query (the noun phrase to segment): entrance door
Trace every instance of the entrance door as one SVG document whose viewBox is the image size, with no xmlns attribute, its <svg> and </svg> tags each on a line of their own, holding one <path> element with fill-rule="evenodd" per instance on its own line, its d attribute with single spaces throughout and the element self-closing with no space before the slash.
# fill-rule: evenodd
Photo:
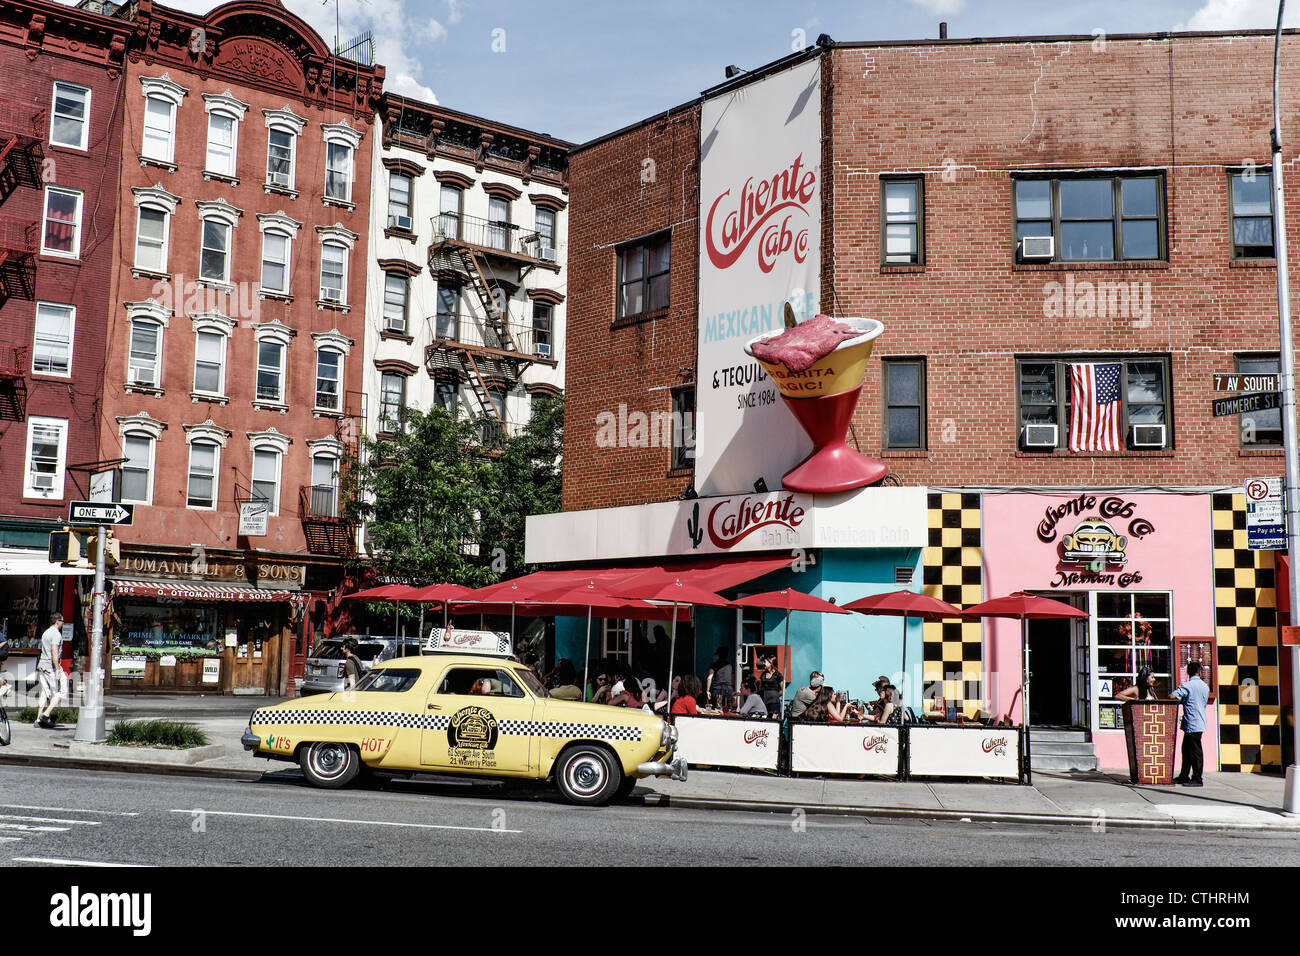
<svg viewBox="0 0 1300 956">
<path fill-rule="evenodd" d="M 1071 725 L 1075 692 L 1073 673 L 1074 642 L 1072 622 L 1068 619 L 1045 619 L 1028 621 L 1030 674 L 1030 725 L 1066 726 Z"/>
<path fill-rule="evenodd" d="M 1076 619 L 1071 622 L 1074 635 L 1074 682 L 1075 686 L 1073 720 L 1075 726 L 1087 728 L 1091 726 L 1091 649 L 1089 637 L 1089 619 Z"/>
<path fill-rule="evenodd" d="M 239 694 L 264 694 L 268 692 L 268 678 L 273 672 L 272 663 L 278 660 L 277 650 L 280 633 L 279 622 L 279 612 L 268 605 L 266 610 L 247 611 L 238 617 L 237 636 L 232 672 L 232 692 Z"/>
</svg>

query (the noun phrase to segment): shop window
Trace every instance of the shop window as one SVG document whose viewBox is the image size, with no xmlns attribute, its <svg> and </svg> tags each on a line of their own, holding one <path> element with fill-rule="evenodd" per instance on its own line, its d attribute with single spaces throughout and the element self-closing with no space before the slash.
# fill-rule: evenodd
<svg viewBox="0 0 1300 956">
<path fill-rule="evenodd" d="M 1138 671 L 1145 667 L 1151 671 L 1153 689 L 1158 698 L 1168 698 L 1172 690 L 1171 608 L 1169 594 L 1161 592 L 1095 592 L 1096 657 L 1094 670 L 1098 688 L 1098 729 L 1119 729 L 1123 727 L 1122 704 L 1115 697 L 1124 689 L 1135 684 Z"/>
<path fill-rule="evenodd" d="M 1164 175 L 1143 174 L 1116 176 L 1074 176 L 1067 178 L 1019 178 L 1014 181 L 1013 202 L 1016 227 L 1016 260 L 1022 262 L 1155 260 L 1165 258 Z"/>
<path fill-rule="evenodd" d="M 1174 447 L 1168 358 L 1163 355 L 1058 359 L 1049 357 L 1017 359 L 1019 446 L 1024 451 L 1051 451 L 1064 448 L 1074 452 L 1166 449 Z"/>
<path fill-rule="evenodd" d="M 88 118 L 90 110 L 91 92 L 88 88 L 64 82 L 55 82 L 53 86 L 53 94 L 51 112 L 50 144 L 80 150 L 86 150 L 88 139 Z"/>
<path fill-rule="evenodd" d="M 1229 180 L 1231 203 L 1232 253 L 1234 259 L 1274 258 L 1273 190 L 1271 168 L 1229 171 Z"/>
<path fill-rule="evenodd" d="M 1281 448 L 1283 444 L 1281 412 L 1278 408 L 1246 413 L 1239 416 L 1240 437 L 1240 448 Z M 1238 354 L 1234 356 L 1234 371 L 1243 374 L 1265 374 L 1280 375 L 1280 361 L 1277 353 L 1259 353 L 1255 354 Z"/>
<path fill-rule="evenodd" d="M 63 498 L 64 476 L 68 423 L 66 419 L 34 417 L 29 419 L 23 497 L 58 500 Z"/>
<path fill-rule="evenodd" d="M 73 259 L 79 258 L 83 192 L 79 190 L 46 187 L 41 254 Z"/>
<path fill-rule="evenodd" d="M 619 248 L 618 253 L 618 279 L 619 285 L 618 318 L 630 317 L 667 308 L 669 303 L 670 236 L 666 233 Z"/>
<path fill-rule="evenodd" d="M 114 610 L 121 622 L 117 635 L 122 655 L 192 654 L 198 652 L 223 653 L 220 608 L 185 602 L 165 604 L 132 600 L 119 601 Z"/>
<path fill-rule="evenodd" d="M 924 358 L 888 358 L 882 360 L 884 411 L 884 423 L 882 429 L 883 447 L 893 450 L 924 450 L 926 446 L 926 363 Z"/>
<path fill-rule="evenodd" d="M 39 302 L 36 309 L 32 373 L 37 374 L 71 377 L 70 365 L 73 343 L 73 333 L 75 322 L 75 307 Z"/>
<path fill-rule="evenodd" d="M 901 178 L 881 178 L 881 234 L 882 264 L 889 265 L 911 264 L 924 264 L 924 177 Z"/>
</svg>

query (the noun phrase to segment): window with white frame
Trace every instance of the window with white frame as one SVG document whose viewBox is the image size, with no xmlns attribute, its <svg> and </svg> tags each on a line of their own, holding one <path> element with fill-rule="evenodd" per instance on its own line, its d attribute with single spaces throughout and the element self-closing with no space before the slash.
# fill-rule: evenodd
<svg viewBox="0 0 1300 956">
<path fill-rule="evenodd" d="M 331 411 L 341 411 L 341 388 L 344 357 L 341 352 L 332 348 L 320 348 L 317 353 L 317 364 L 315 398 L 315 407 Z"/>
<path fill-rule="evenodd" d="M 314 515 L 322 517 L 338 517 L 339 466 L 338 459 L 330 455 L 317 454 L 312 459 L 311 510 Z"/>
<path fill-rule="evenodd" d="M 220 453 L 220 445 L 214 441 L 196 439 L 191 442 L 187 484 L 187 508 L 215 510 L 218 485 L 218 468 Z"/>
<path fill-rule="evenodd" d="M 290 129 L 282 127 L 271 127 L 268 133 L 267 182 L 271 185 L 289 189 L 293 189 L 297 137 Z"/>
<path fill-rule="evenodd" d="M 278 515 L 279 490 L 281 455 L 279 451 L 269 448 L 255 448 L 253 454 L 251 499 L 269 502 L 271 516 Z"/>
<path fill-rule="evenodd" d="M 31 417 L 29 421 L 24 484 L 24 498 L 62 499 L 63 495 L 68 421 L 64 419 L 37 417 Z"/>
<path fill-rule="evenodd" d="M 75 307 L 38 301 L 36 309 L 32 372 L 36 374 L 54 375 L 67 377 L 71 375 L 71 358 L 75 320 Z"/>
<path fill-rule="evenodd" d="M 383 372 L 381 376 L 379 419 L 378 431 L 383 432 L 395 432 L 399 423 L 401 411 L 405 404 L 405 376 L 395 372 Z"/>
<path fill-rule="evenodd" d="M 327 148 L 327 157 L 325 197 L 343 202 L 349 202 L 351 195 L 352 161 L 352 149 L 346 145 L 339 143 L 328 143 Z"/>
<path fill-rule="evenodd" d="M 227 335 L 212 331 L 199 331 L 196 336 L 194 392 L 219 396 L 224 395 L 224 365 Z"/>
<path fill-rule="evenodd" d="M 498 196 L 489 196 L 488 229 L 488 244 L 493 248 L 503 250 L 509 249 L 508 240 L 510 232 L 510 202 L 505 198 Z"/>
<path fill-rule="evenodd" d="M 412 177 L 404 173 L 390 170 L 389 179 L 388 212 L 387 220 L 388 227 L 409 231 L 413 229 L 412 192 Z"/>
<path fill-rule="evenodd" d="M 235 117 L 223 112 L 213 112 L 209 113 L 207 149 L 204 171 L 234 178 L 236 165 L 236 133 L 238 122 Z"/>
<path fill-rule="evenodd" d="M 138 211 L 137 239 L 135 257 L 135 268 L 158 273 L 166 272 L 167 264 L 167 244 L 169 217 L 165 210 L 149 206 L 141 206 Z"/>
<path fill-rule="evenodd" d="M 532 325 L 534 354 L 541 356 L 550 356 L 552 352 L 552 330 L 553 308 L 552 304 L 545 302 L 538 301 L 533 303 L 533 320 Z"/>
<path fill-rule="evenodd" d="M 602 619 L 602 657 L 629 666 L 631 665 L 631 621 L 624 619 Z"/>
<path fill-rule="evenodd" d="M 450 183 L 442 183 L 440 190 L 440 211 L 438 227 L 439 235 L 449 238 L 459 239 L 461 235 L 463 189 Z"/>
<path fill-rule="evenodd" d="M 287 293 L 289 288 L 289 264 L 292 239 L 289 235 L 276 231 L 267 230 L 263 235 L 263 249 L 261 273 L 261 289 L 279 293 Z"/>
<path fill-rule="evenodd" d="M 385 330 L 404 334 L 407 329 L 407 316 L 409 280 L 404 274 L 389 271 L 385 276 L 383 316 Z"/>
<path fill-rule="evenodd" d="M 43 254 L 67 258 L 78 258 L 80 237 L 83 193 L 79 190 L 51 187 L 46 187 L 41 250 Z"/>
<path fill-rule="evenodd" d="M 153 318 L 135 317 L 131 319 L 128 364 L 128 383 L 156 388 L 160 386 L 161 349 L 163 326 Z"/>
<path fill-rule="evenodd" d="M 145 432 L 129 432 L 123 435 L 122 455 L 125 459 L 121 467 L 121 500 L 130 503 L 150 504 L 152 500 L 152 482 L 155 439 Z"/>
<path fill-rule="evenodd" d="M 284 403 L 284 362 L 285 346 L 280 340 L 264 338 L 258 341 L 256 393 L 257 400 L 278 403 Z"/>
<path fill-rule="evenodd" d="M 141 77 L 142 90 L 146 98 L 141 155 L 143 159 L 170 166 L 174 163 L 176 121 L 178 110 L 187 90 L 172 82 L 167 75 L 160 78 Z"/>
<path fill-rule="evenodd" d="M 229 223 L 215 218 L 207 218 L 202 221 L 200 278 L 224 283 L 229 281 L 231 235 L 234 227 Z"/>
<path fill-rule="evenodd" d="M 438 288 L 437 311 L 435 320 L 436 328 L 436 337 L 441 340 L 458 340 L 458 331 L 461 291 L 459 286 L 445 282 L 440 282 Z"/>
<path fill-rule="evenodd" d="M 537 256 L 542 259 L 555 262 L 556 256 L 556 214 L 554 210 L 547 208 L 537 207 L 535 211 L 535 230 L 538 236 L 538 245 Z"/>
<path fill-rule="evenodd" d="M 54 82 L 53 87 L 51 113 L 51 122 L 49 142 L 53 145 L 82 150 L 87 149 L 91 92 L 89 88 L 65 82 Z"/>
<path fill-rule="evenodd" d="M 343 244 L 327 241 L 322 244 L 320 287 L 321 301 L 341 303 L 346 303 L 346 274 L 348 251 Z"/>
</svg>

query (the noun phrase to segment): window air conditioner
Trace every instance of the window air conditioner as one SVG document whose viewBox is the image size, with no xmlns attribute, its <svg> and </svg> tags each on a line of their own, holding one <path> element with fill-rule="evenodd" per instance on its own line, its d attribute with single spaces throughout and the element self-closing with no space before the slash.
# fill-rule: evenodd
<svg viewBox="0 0 1300 956">
<path fill-rule="evenodd" d="M 272 172 L 268 174 L 268 182 L 273 185 L 284 187 L 290 187 L 290 177 L 288 173 L 284 172 Z"/>
<path fill-rule="evenodd" d="M 1023 443 L 1026 448 L 1045 449 L 1051 449 L 1057 447 L 1058 441 L 1058 426 L 1053 424 L 1030 424 L 1023 427 Z"/>
<path fill-rule="evenodd" d="M 32 476 L 32 488 L 49 491 L 53 491 L 55 484 L 55 476 L 47 473 L 37 473 Z"/>
<path fill-rule="evenodd" d="M 343 294 L 341 289 L 334 288 L 322 287 L 321 292 L 321 297 L 322 301 L 333 302 L 337 302 L 341 303 Z"/>
<path fill-rule="evenodd" d="M 130 371 L 130 380 L 132 384 L 154 387 L 153 375 L 152 370 L 146 367 L 131 366 Z"/>
<path fill-rule="evenodd" d="M 1050 236 L 1037 236 L 1033 237 L 1024 237 L 1020 242 L 1022 259 L 1051 259 L 1054 254 L 1054 238 Z"/>
<path fill-rule="evenodd" d="M 541 356 L 549 356 L 551 353 L 551 347 L 549 343 L 537 342 L 539 343 L 535 343 L 535 354 Z"/>
<path fill-rule="evenodd" d="M 1166 426 L 1161 424 L 1132 425 L 1132 447 L 1137 448 L 1163 448 L 1165 444 Z"/>
<path fill-rule="evenodd" d="M 558 262 L 558 256 L 556 248 L 552 246 L 542 245 L 539 246 L 537 258 L 550 262 Z"/>
<path fill-rule="evenodd" d="M 406 231 L 411 231 L 413 227 L 413 221 L 411 216 L 391 215 L 388 218 L 388 227 Z"/>
</svg>

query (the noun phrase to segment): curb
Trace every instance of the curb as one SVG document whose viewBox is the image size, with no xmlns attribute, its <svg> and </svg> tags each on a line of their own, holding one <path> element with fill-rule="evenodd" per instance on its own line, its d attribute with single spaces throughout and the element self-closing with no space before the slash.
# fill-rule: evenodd
<svg viewBox="0 0 1300 956">
<path fill-rule="evenodd" d="M 32 754 L 18 754 L 0 753 L 0 766 L 19 766 L 131 773 L 172 775 L 254 782 L 260 781 L 263 776 L 263 771 L 228 768 L 209 768 L 180 764 L 162 764 L 105 760 Z"/>
<path fill-rule="evenodd" d="M 898 808 L 819 804 L 808 806 L 789 802 L 757 801 L 695 797 L 674 797 L 656 792 L 636 800 L 640 805 L 738 812 L 789 814 L 799 809 L 808 815 L 851 816 L 885 820 L 935 821 L 1081 827 L 1093 827 L 1100 821 L 1105 828 L 1160 830 L 1218 831 L 1223 830 L 1260 832 L 1294 835 L 1300 831 L 1300 824 L 1275 826 L 1264 823 L 1236 823 L 1224 821 L 1160 820 L 1155 819 L 1087 816 L 1075 814 L 1057 814 Z"/>
</svg>

